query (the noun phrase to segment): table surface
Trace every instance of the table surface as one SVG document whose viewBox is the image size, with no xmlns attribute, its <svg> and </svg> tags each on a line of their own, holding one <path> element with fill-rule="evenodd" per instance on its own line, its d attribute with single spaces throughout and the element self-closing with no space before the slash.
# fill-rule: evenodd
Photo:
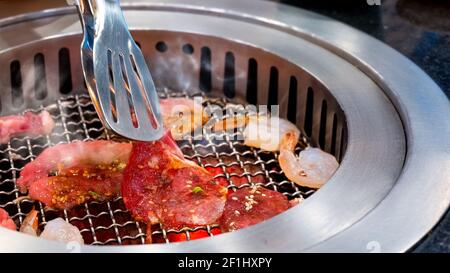
<svg viewBox="0 0 450 273">
<path fill-rule="evenodd" d="M 419 0 L 383 0 L 380 5 L 368 5 L 368 1 L 374 4 L 375 0 L 353 0 L 339 1 L 317 0 L 274 0 L 282 3 L 299 7 L 331 17 L 359 29 L 384 42 L 409 58 L 433 78 L 446 94 L 450 98 L 450 15 L 450 1 L 438 0 L 423 1 Z M 450 252 L 450 209 L 438 225 L 413 251 L 419 252 Z M 20 13 L 66 5 L 66 0 L 0 0 L 0 18 L 14 15 Z"/>
</svg>

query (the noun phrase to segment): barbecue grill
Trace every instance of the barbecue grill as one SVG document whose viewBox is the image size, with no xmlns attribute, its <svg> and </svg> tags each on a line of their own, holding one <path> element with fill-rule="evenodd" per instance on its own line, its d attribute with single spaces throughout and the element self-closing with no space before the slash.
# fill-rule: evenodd
<svg viewBox="0 0 450 273">
<path fill-rule="evenodd" d="M 371 37 L 338 22 L 307 11 L 269 2 L 217 0 L 211 1 L 149 0 L 143 1 L 122 1 L 128 23 L 147 60 L 161 97 L 188 96 L 203 96 L 205 107 L 218 106 L 225 109 L 228 102 L 261 105 L 279 105 L 279 115 L 295 123 L 311 143 L 335 155 L 342 164 L 329 182 L 318 191 L 297 186 L 285 178 L 277 163 L 277 154 L 246 147 L 234 138 L 240 131 L 223 135 L 223 140 L 217 140 L 210 134 L 200 141 L 189 138 L 178 143 L 186 157 L 204 166 L 222 168 L 231 189 L 236 188 L 232 178 L 246 178 L 248 187 L 263 178 L 264 186 L 281 192 L 290 198 L 304 199 L 301 204 L 260 224 L 234 232 L 217 235 L 218 225 L 199 227 L 195 229 L 167 230 L 162 226 L 153 229 L 152 239 L 160 244 L 145 245 L 145 225 L 133 221 L 120 199 L 102 203 L 92 202 L 69 211 L 48 210 L 41 204 L 25 198 L 19 202 L 14 202 L 20 195 L 15 184 L 22 167 L 48 146 L 74 141 L 117 137 L 104 129 L 86 92 L 80 62 L 81 30 L 76 11 L 72 6 L 11 17 L 0 21 L 0 57 L 1 115 L 48 109 L 58 124 L 51 135 L 34 138 L 22 137 L 1 146 L 0 173 L 0 207 L 6 209 L 19 225 L 33 206 L 40 212 L 41 229 L 49 219 L 61 216 L 79 228 L 87 244 L 80 247 L 44 240 L 4 229 L 0 230 L 1 251 L 9 251 L 158 252 L 250 252 L 345 251 L 368 252 L 372 251 L 395 252 L 407 251 L 431 230 L 446 210 L 450 200 L 450 119 L 449 102 L 436 84 L 415 65 L 397 52 Z M 205 231 L 211 238 L 189 240 L 193 231 Z M 185 236 L 186 242 L 172 243 L 173 236 Z M 236 174 L 226 170 L 234 165 L 242 171 Z"/>
</svg>

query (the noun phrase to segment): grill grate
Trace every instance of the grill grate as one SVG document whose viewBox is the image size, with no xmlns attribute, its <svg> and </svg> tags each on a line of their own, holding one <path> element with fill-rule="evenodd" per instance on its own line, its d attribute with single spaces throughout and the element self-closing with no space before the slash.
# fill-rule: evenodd
<svg viewBox="0 0 450 273">
<path fill-rule="evenodd" d="M 84 94 L 68 96 L 60 99 L 55 103 L 46 107 L 56 122 L 56 126 L 53 132 L 47 136 L 14 138 L 7 144 L 0 146 L 0 208 L 5 208 L 19 226 L 27 214 L 34 206 L 39 212 L 41 230 L 45 226 L 46 222 L 57 217 L 62 217 L 79 228 L 86 243 L 94 245 L 119 244 L 144 244 L 146 225 L 135 221 L 127 211 L 120 197 L 108 202 L 101 203 L 94 201 L 70 210 L 58 211 L 47 208 L 41 203 L 28 199 L 23 199 L 19 202 L 13 202 L 21 195 L 16 186 L 16 181 L 24 165 L 33 160 L 42 151 L 46 148 L 61 143 L 102 139 L 115 139 L 119 141 L 119 137 L 105 130 L 98 117 L 89 96 Z M 261 185 L 283 193 L 290 199 L 297 198 L 303 199 L 308 197 L 316 191 L 310 189 L 299 187 L 287 180 L 277 163 L 277 154 L 247 147 L 237 137 L 242 135 L 242 131 L 206 134 L 202 140 L 196 140 L 190 137 L 177 143 L 187 158 L 216 173 L 215 179 L 226 179 L 231 190 L 252 185 Z M 220 227 L 215 225 L 193 228 L 185 228 L 178 230 L 168 230 L 160 225 L 152 227 L 152 241 L 156 243 L 168 243 L 173 241 L 188 240 L 192 239 L 192 232 L 202 232 L 211 236 L 220 233 Z M 208 108 L 220 107 L 226 111 L 229 101 L 225 98 L 207 97 L 201 92 L 189 94 L 165 90 L 158 95 L 163 98 L 179 96 L 186 96 L 191 97 L 201 95 L 204 99 L 204 106 Z M 28 110 L 35 112 L 41 112 L 42 108 Z M 299 144 L 297 152 L 301 149 Z"/>
</svg>

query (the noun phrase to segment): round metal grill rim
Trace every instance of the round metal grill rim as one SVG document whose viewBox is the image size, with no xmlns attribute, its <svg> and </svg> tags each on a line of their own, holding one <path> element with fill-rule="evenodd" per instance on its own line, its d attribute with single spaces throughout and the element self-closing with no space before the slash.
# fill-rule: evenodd
<svg viewBox="0 0 450 273">
<path fill-rule="evenodd" d="M 295 26 L 299 32 L 306 36 L 310 33 L 315 33 L 315 37 L 309 37 L 309 39 L 329 48 L 343 56 L 352 62 L 365 65 L 360 67 L 376 81 L 387 93 L 396 106 L 402 116 L 408 139 L 408 155 L 406 165 L 408 172 L 403 173 L 401 180 L 408 180 L 407 176 L 414 174 L 413 168 L 408 166 L 420 163 L 422 156 L 431 156 L 432 160 L 436 158 L 436 153 L 440 148 L 441 153 L 437 153 L 443 161 L 434 162 L 442 172 L 432 181 L 435 185 L 432 196 L 437 197 L 425 206 L 426 211 L 430 212 L 426 224 L 412 231 L 405 232 L 404 226 L 395 221 L 389 223 L 375 222 L 375 226 L 385 224 L 383 229 L 374 228 L 370 238 L 381 238 L 374 235 L 379 232 L 394 234 L 389 231 L 401 228 L 404 236 L 394 242 L 387 240 L 389 236 L 379 239 L 384 251 L 403 251 L 407 249 L 430 229 L 447 207 L 449 196 L 445 176 L 448 172 L 445 167 L 445 162 L 448 162 L 449 146 L 445 136 L 450 130 L 449 122 L 441 117 L 449 113 L 448 102 L 439 89 L 422 71 L 402 56 L 371 38 L 339 23 L 334 23 L 340 30 L 353 35 L 362 41 L 364 45 L 376 45 L 378 50 L 374 54 L 372 47 L 358 48 L 353 48 L 339 37 L 334 36 L 325 30 L 317 31 L 317 27 L 302 23 L 309 20 L 307 16 L 298 21 L 291 17 L 282 15 L 303 14 L 303 11 L 296 10 L 276 5 L 285 12 L 278 14 L 265 14 L 264 8 L 274 8 L 274 3 L 259 3 L 258 8 L 238 5 L 232 1 L 218 1 L 214 4 L 219 7 L 213 11 L 219 13 L 225 10 L 231 10 L 233 14 L 239 14 L 243 17 L 266 22 L 270 18 L 270 24 L 276 24 L 281 28 L 288 28 L 292 30 Z M 408 93 L 409 88 L 418 82 L 420 87 L 428 87 L 428 101 L 439 111 L 428 113 L 417 106 L 417 95 Z M 402 76 L 400 67 L 397 71 L 386 70 L 393 73 L 389 75 L 382 74 L 386 71 L 385 65 L 376 58 L 381 53 L 386 53 L 392 63 L 395 63 L 410 72 L 407 78 L 411 80 L 411 86 L 405 86 L 405 79 L 399 80 L 398 75 Z M 355 244 L 361 240 L 348 240 L 345 245 L 335 243 L 335 249 L 359 251 L 367 251 L 366 246 Z M 161 3 L 153 1 L 157 4 L 171 6 L 184 6 L 180 1 L 168 1 Z M 424 208 L 415 202 L 413 206 L 408 207 L 416 212 Z M 426 170 L 425 175 L 432 173 L 436 166 L 428 166 L 424 166 Z M 207 2 L 197 1 L 200 5 L 196 9 L 202 11 Z M 330 250 L 332 245 L 325 242 L 322 250 Z M 438 137 L 432 134 L 437 128 L 441 129 Z M 329 241 L 332 241 L 339 242 L 339 235 Z M 365 218 L 357 225 L 364 226 Z M 358 234 L 345 231 L 341 234 Z M 399 188 L 404 182 L 397 184 L 395 188 Z M 130 248 L 131 251 L 137 251 L 137 248 Z M 102 249 L 102 251 L 114 251 L 109 249 Z M 11 238 L 16 236 L 18 234 L 11 234 Z M 312 18 L 323 18 L 315 15 Z M 360 233 L 360 237 L 368 237 Z M 215 250 L 220 252 L 220 246 Z M 406 192 L 412 196 L 413 192 Z M 189 246 L 185 245 L 187 251 Z M 54 244 L 49 243 L 48 247 Z M 116 251 L 126 251 L 125 249 Z M 420 133 L 421 128 L 424 132 Z M 436 112 L 440 112 L 439 116 Z M 13 240 L 9 243 L 13 244 Z"/>
</svg>

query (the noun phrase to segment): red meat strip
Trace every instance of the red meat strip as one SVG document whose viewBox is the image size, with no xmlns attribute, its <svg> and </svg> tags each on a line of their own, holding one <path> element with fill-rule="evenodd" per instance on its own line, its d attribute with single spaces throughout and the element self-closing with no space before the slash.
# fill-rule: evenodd
<svg viewBox="0 0 450 273">
<path fill-rule="evenodd" d="M 21 192 L 24 193 L 28 192 L 30 198 L 40 201 L 51 207 L 59 209 L 67 209 L 90 200 L 94 200 L 103 201 L 114 197 L 120 195 L 120 185 L 123 179 L 123 171 L 127 163 L 131 150 L 131 144 L 102 140 L 96 141 L 84 142 L 76 142 L 68 144 L 60 144 L 46 149 L 33 161 L 27 164 L 22 171 L 17 183 Z"/>
<path fill-rule="evenodd" d="M 0 227 L 2 227 L 13 230 L 16 230 L 17 228 L 14 222 L 10 217 L 9 215 L 4 209 L 0 208 Z"/>
<path fill-rule="evenodd" d="M 290 206 L 288 199 L 281 193 L 260 187 L 249 187 L 240 189 L 230 194 L 229 193 L 221 221 L 221 226 L 224 231 L 232 231 L 244 228 L 259 223 L 287 210 Z"/>
<path fill-rule="evenodd" d="M 49 113 L 47 111 L 43 111 L 39 114 L 28 112 L 23 115 L 19 115 L 11 116 L 0 117 L 0 143 L 4 144 L 9 142 L 12 137 L 23 135 L 36 136 L 44 134 L 49 134 L 54 128 L 55 124 Z"/>
<path fill-rule="evenodd" d="M 122 184 L 122 195 L 126 206 L 133 214 L 136 219 L 151 224 L 161 223 L 168 229 L 177 229 L 183 227 L 193 227 L 216 223 L 222 214 L 226 199 L 227 192 L 226 188 L 218 184 L 207 170 L 184 158 L 180 150 L 168 132 L 161 140 L 149 143 L 136 142 L 133 146 L 129 163 L 124 173 L 124 180 Z"/>
</svg>

